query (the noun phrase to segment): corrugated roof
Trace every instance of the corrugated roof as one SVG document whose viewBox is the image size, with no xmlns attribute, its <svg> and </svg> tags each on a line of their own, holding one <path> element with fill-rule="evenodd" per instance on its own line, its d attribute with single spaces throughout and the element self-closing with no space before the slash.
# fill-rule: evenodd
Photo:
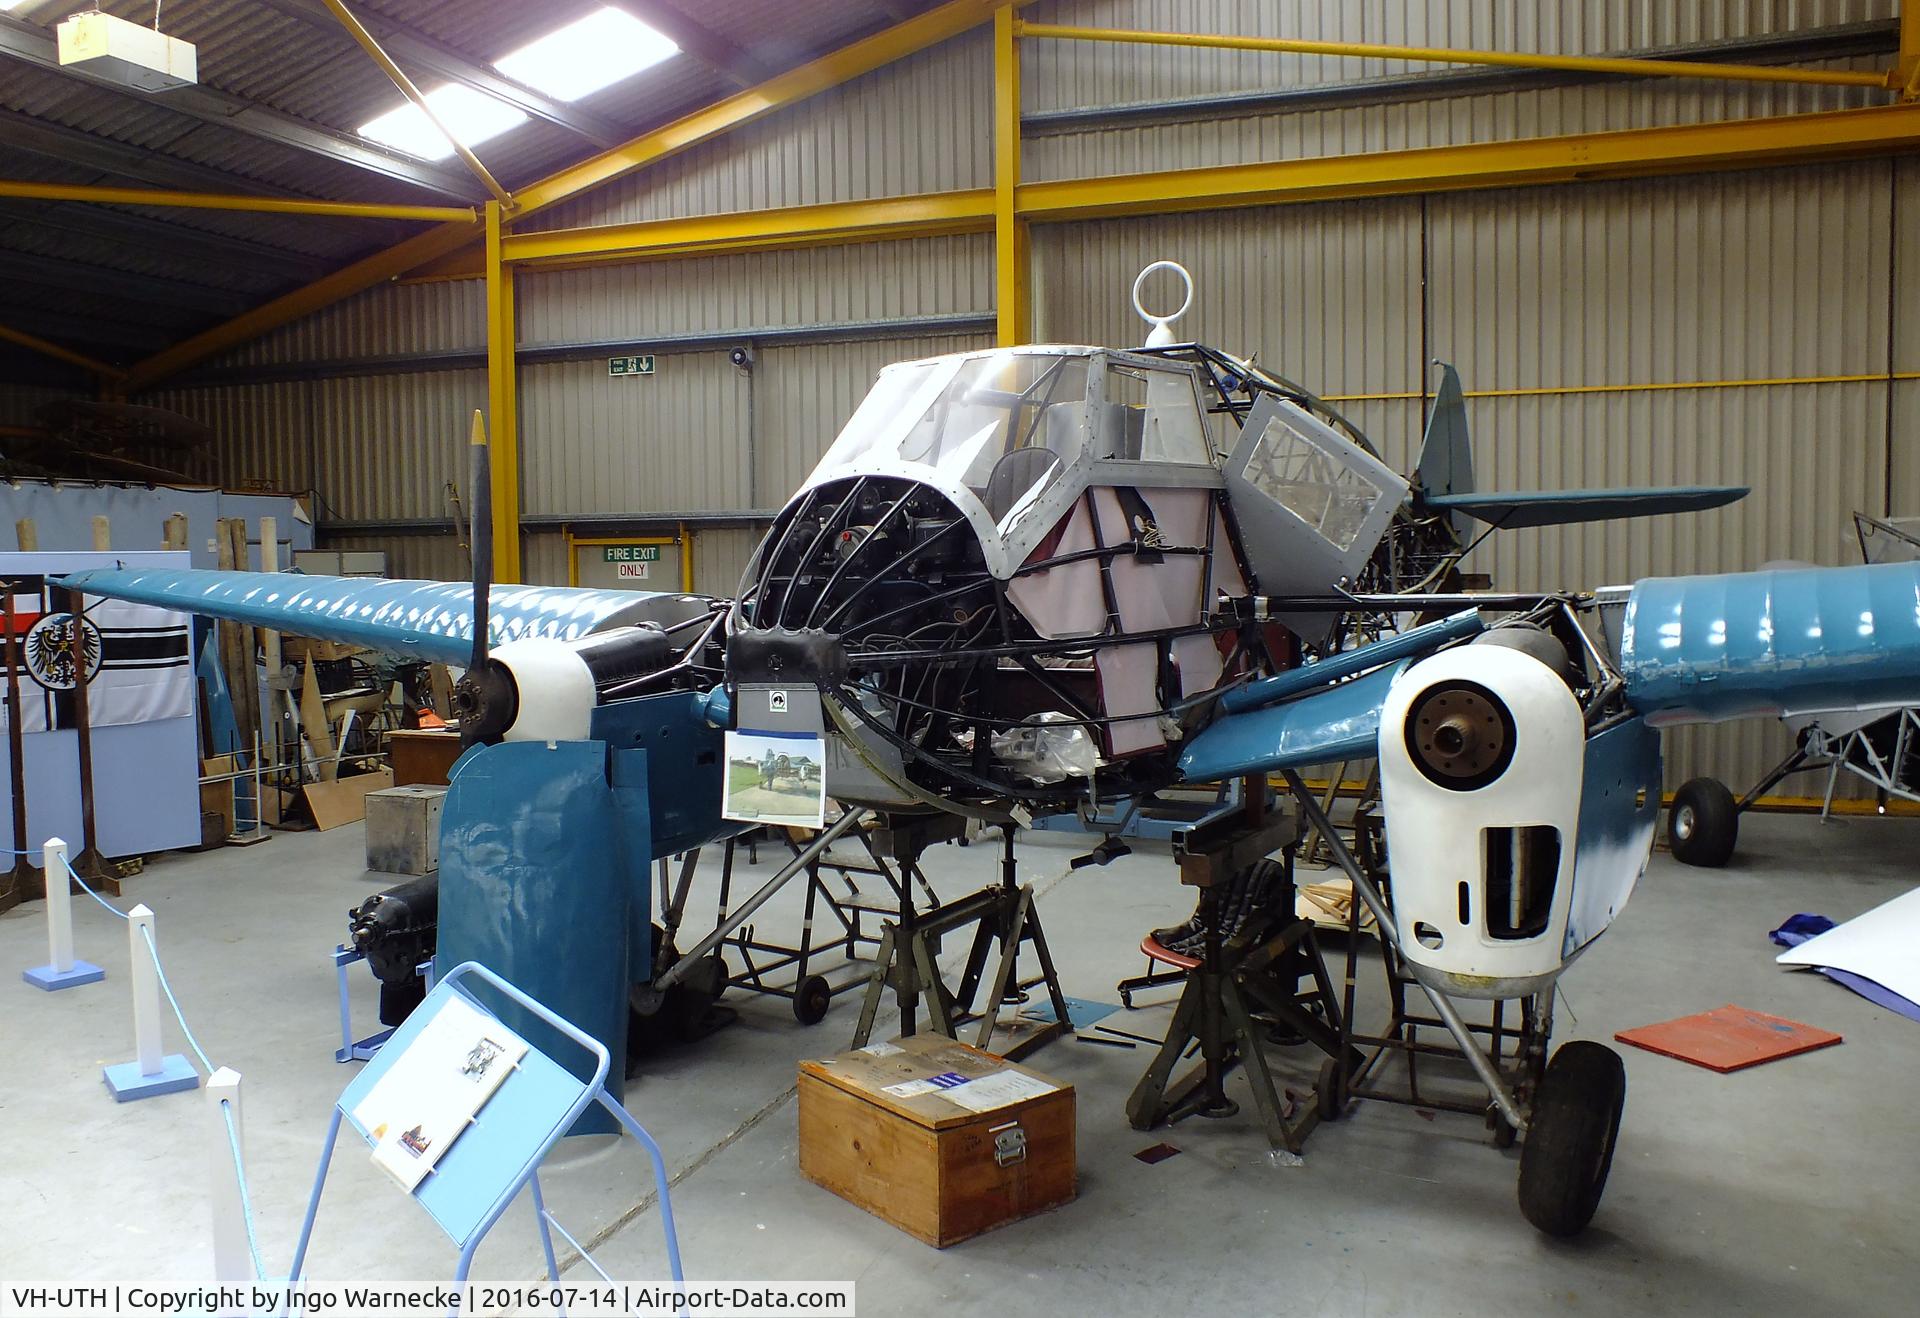
<svg viewBox="0 0 1920 1318">
<path fill-rule="evenodd" d="M 0 74 L 0 177 L 50 182 L 220 190 L 349 200 L 448 203 L 447 188 L 485 195 L 454 160 L 353 163 L 362 150 L 392 152 L 357 137 L 358 126 L 401 103 L 400 94 L 314 0 L 168 0 L 160 14 L 164 31 L 196 45 L 200 85 L 192 92 L 146 95 L 106 87 L 9 52 L 20 44 L 47 46 L 66 8 L 42 2 L 0 15 Z M 128 364 L 224 317 L 209 310 L 229 299 L 259 302 L 405 236 L 419 225 L 179 209 L 0 200 L 0 321 L 105 360 Z M 721 68 L 728 50 L 762 71 L 788 68 L 937 3 L 929 0 L 608 0 L 639 15 L 698 25 L 713 41 L 704 55 L 690 50 L 578 102 L 582 114 L 628 138 L 741 89 L 740 70 Z M 422 42 L 486 75 L 494 59 L 595 9 L 597 0 L 353 0 L 356 11 L 383 40 Z M 591 135 L 537 116 L 476 148 L 481 160 L 512 189 L 598 151 Z M 154 21 L 152 0 L 101 0 L 98 8 L 142 25 Z M 50 362 L 28 366 L 10 350 L 0 354 L 0 374 L 43 374 Z M 395 55 L 416 81 L 429 90 L 448 78 Z M 430 188 L 391 175 L 411 171 L 431 175 Z M 63 291 L 47 270 L 74 276 Z M 289 140 L 319 139 L 318 150 Z"/>
</svg>

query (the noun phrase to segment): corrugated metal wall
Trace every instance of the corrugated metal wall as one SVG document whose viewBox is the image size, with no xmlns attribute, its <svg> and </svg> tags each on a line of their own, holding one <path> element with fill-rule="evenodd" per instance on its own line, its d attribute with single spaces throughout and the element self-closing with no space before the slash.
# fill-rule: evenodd
<svg viewBox="0 0 1920 1318">
<path fill-rule="evenodd" d="M 1428 356 L 1454 360 L 1465 378 L 1483 484 L 1554 487 L 1636 482 L 1751 482 L 1745 504 L 1699 517 L 1495 536 L 1475 564 L 1515 588 L 1589 585 L 1651 572 L 1742 568 L 1781 555 L 1843 563 L 1852 509 L 1920 511 L 1920 377 L 1920 328 L 1910 311 L 1920 290 L 1920 163 L 1877 161 L 1751 173 L 1048 226 L 1034 230 L 1037 325 L 1042 338 L 1132 343 L 1142 330 L 1126 304 L 1133 273 L 1165 256 L 1191 265 L 1199 287 L 1187 331 L 1259 359 L 1336 400 L 1403 467 L 1418 439 Z M 723 335 L 901 320 L 855 341 L 763 342 L 748 376 L 715 345 L 661 352 L 654 377 L 610 379 L 597 361 L 530 365 L 522 371 L 523 508 L 532 516 L 735 511 L 776 506 L 800 479 L 885 361 L 980 345 L 981 334 L 914 326 L 914 319 L 992 310 L 992 244 L 977 237 L 586 269 L 524 277 L 519 300 L 523 346 Z M 541 229 L 984 186 L 991 182 L 990 43 L 976 31 L 540 216 Z M 1121 128 L 1036 127 L 1024 146 L 1028 179 L 1637 127 L 1882 102 L 1870 92 L 1678 82 L 1613 82 Z M 441 371 L 174 390 L 155 400 L 215 421 L 217 474 L 319 490 L 327 517 L 358 521 L 444 517 L 447 480 L 463 484 L 462 419 L 484 394 L 478 371 Z M 1896 0 L 1747 0 L 1679 5 L 1348 0 L 1049 0 L 1024 11 L 1033 21 L 1569 52 L 1616 51 L 1888 19 Z M 1434 66 L 1034 41 L 1023 47 L 1023 87 L 1028 114 L 1405 75 Z M 225 367 L 481 348 L 481 286 L 458 282 L 381 288 L 237 351 Z M 1778 728 L 1757 726 L 1673 738 L 1670 773 L 1754 778 L 1785 744 Z M 341 543 L 388 547 L 397 572 L 459 576 L 467 569 L 455 537 L 355 535 Z M 694 545 L 697 588 L 731 592 L 756 539 L 750 530 L 708 530 Z M 563 536 L 545 525 L 526 536 L 528 578 L 566 580 Z M 1836 376 L 1862 381 L 1647 390 L 1621 387 Z"/>
</svg>

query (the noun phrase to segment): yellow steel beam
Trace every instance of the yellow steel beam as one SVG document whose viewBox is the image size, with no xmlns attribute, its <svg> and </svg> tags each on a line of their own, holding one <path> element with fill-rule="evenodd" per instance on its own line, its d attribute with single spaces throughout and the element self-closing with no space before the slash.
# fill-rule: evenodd
<svg viewBox="0 0 1920 1318">
<path fill-rule="evenodd" d="M 1675 77 L 1884 88 L 1897 85 L 1889 72 L 1812 69 L 1691 61 L 1506 52 L 1325 41 L 1090 28 L 1022 22 L 1017 25 L 1017 35 L 1027 38 L 1228 49 L 1244 51 L 1494 66 L 1647 77 Z"/>
<path fill-rule="evenodd" d="M 1216 167 L 1020 184 L 1015 189 L 1015 216 L 1025 223 L 1361 197 L 1494 188 L 1793 163 L 1822 158 L 1885 154 L 1920 149 L 1920 105 L 1887 107 Z M 700 255 L 721 251 L 813 246 L 997 229 L 996 190 L 974 190 L 507 236 L 507 259 L 554 265 Z M 434 278 L 478 277 L 478 264 L 462 255 L 424 268 Z"/>
<path fill-rule="evenodd" d="M 469 226 L 479 219 L 473 208 L 298 200 L 247 195 L 233 195 L 152 189 L 50 184 L 0 179 L 0 197 L 107 204 L 242 211 L 334 217 L 446 222 Z"/>
<path fill-rule="evenodd" d="M 994 210 L 997 343 L 1006 347 L 1030 342 L 1032 335 L 1030 308 L 1031 281 L 1027 224 L 1015 211 L 1016 193 L 1021 177 L 1020 150 L 1020 75 L 1014 11 L 1005 7 L 994 14 L 994 85 L 995 171 Z"/>
<path fill-rule="evenodd" d="M 520 491 L 517 422 L 516 318 L 514 304 L 514 270 L 502 258 L 504 208 L 496 201 L 485 206 L 485 227 L 488 411 L 490 438 L 489 454 L 492 483 L 491 514 L 494 552 L 493 579 L 507 584 L 522 581 L 522 550 L 520 532 Z"/>
<path fill-rule="evenodd" d="M 411 79 L 388 55 L 371 34 L 341 0 L 321 0 L 339 24 L 384 72 L 401 92 L 446 138 L 464 163 L 497 202 L 510 205 L 510 196 L 467 145 L 462 142 L 443 121 Z"/>
<path fill-rule="evenodd" d="M 992 191 L 978 190 L 717 214 L 604 226 L 506 234 L 503 243 L 504 259 L 511 263 L 585 264 L 608 260 L 654 259 L 934 236 L 985 231 L 992 226 Z M 456 276 L 461 269 L 457 258 L 435 264 L 436 273 Z"/>
<path fill-rule="evenodd" d="M 0 325 L 0 339 L 39 354 L 83 369 L 116 383 L 124 379 L 126 373 L 122 370 L 28 333 Z"/>
<path fill-rule="evenodd" d="M 1892 153 L 1920 148 L 1920 106 L 1896 106 L 1641 129 L 1024 184 L 1017 191 L 1017 211 L 1036 222 L 1583 181 L 1803 162 L 1815 159 Z"/>
<path fill-rule="evenodd" d="M 987 22 L 998 7 L 990 0 L 951 0 L 931 11 L 637 138 L 625 146 L 559 172 L 515 194 L 521 217 L 721 135 L 744 124 Z M 173 346 L 134 366 L 129 387 L 141 388 L 269 330 L 453 252 L 469 240 L 470 230 L 449 225 L 431 230 Z"/>
<path fill-rule="evenodd" d="M 1001 6 L 992 0 L 950 0 L 932 10 L 768 80 L 756 87 L 716 103 L 614 149 L 577 164 L 514 194 L 526 214 L 568 199 L 783 108 L 966 31 L 990 19 Z"/>
<path fill-rule="evenodd" d="M 1890 81 L 1900 88 L 1904 99 L 1912 100 L 1920 95 L 1920 0 L 1900 0 L 1898 59 Z"/>
</svg>

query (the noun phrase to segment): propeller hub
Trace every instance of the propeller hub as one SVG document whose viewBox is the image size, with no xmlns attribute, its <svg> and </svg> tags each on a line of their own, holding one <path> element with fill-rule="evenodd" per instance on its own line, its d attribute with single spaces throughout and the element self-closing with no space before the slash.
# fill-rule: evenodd
<svg viewBox="0 0 1920 1318">
<path fill-rule="evenodd" d="M 519 712 L 518 690 L 509 669 L 497 660 L 490 658 L 477 668 L 470 668 L 456 685 L 450 699 L 450 709 L 460 723 L 462 745 L 496 744 L 503 740 L 508 729 L 512 727 Z"/>
</svg>

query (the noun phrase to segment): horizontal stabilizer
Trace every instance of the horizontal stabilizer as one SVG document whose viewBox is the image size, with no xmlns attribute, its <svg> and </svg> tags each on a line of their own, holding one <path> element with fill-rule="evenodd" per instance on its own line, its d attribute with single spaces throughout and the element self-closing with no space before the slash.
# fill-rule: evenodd
<svg viewBox="0 0 1920 1318">
<path fill-rule="evenodd" d="M 1645 579 L 1632 586 L 1622 624 L 1619 663 L 1628 702 L 1655 726 L 1920 704 L 1920 563 L 1899 562 L 1826 568 L 1789 568 L 1734 574 Z"/>
<path fill-rule="evenodd" d="M 1691 486 L 1550 491 L 1488 492 L 1428 495 L 1426 502 L 1437 510 L 1459 513 L 1501 529 L 1538 527 L 1708 510 L 1736 502 L 1750 492 L 1748 487 L 1718 486 Z"/>
<path fill-rule="evenodd" d="M 473 593 L 470 583 L 202 570 L 118 568 L 89 570 L 66 576 L 62 583 L 85 594 L 120 599 L 346 644 L 361 645 L 396 656 L 461 666 L 470 661 Z M 610 590 L 495 584 L 489 592 L 489 645 L 530 637 L 570 640 L 618 626 L 653 623 L 664 626 L 708 611 L 704 597 Z"/>
</svg>

